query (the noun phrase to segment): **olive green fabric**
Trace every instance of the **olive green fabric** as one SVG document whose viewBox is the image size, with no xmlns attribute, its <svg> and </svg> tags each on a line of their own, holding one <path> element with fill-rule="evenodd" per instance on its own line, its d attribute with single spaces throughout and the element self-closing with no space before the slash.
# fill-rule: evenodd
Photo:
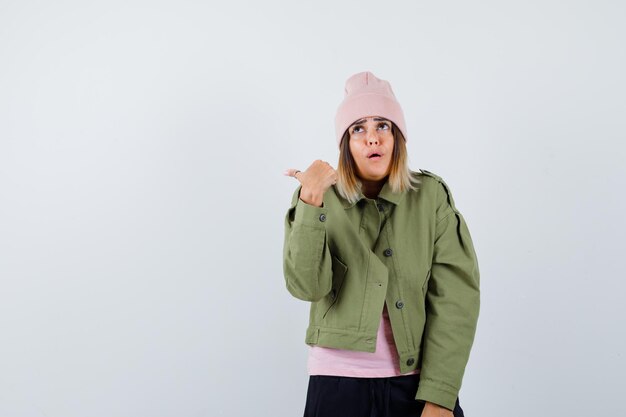
<svg viewBox="0 0 626 417">
<path fill-rule="evenodd" d="M 401 372 L 405 373 L 421 367 L 420 382 L 415 399 L 438 404 L 452 410 L 459 392 L 477 327 L 480 299 L 478 262 L 466 222 L 456 207 L 449 188 L 442 178 L 425 170 L 410 173 L 420 179 L 419 189 L 394 194 L 387 182 L 375 200 L 361 194 L 359 202 L 351 204 L 341 197 L 333 185 L 324 195 L 322 208 L 310 205 L 299 199 L 301 185 L 294 191 L 291 205 L 285 216 L 283 267 L 286 289 L 296 298 L 310 302 L 309 324 L 305 336 L 305 344 L 367 352 L 375 352 L 377 332 L 384 303 L 387 305 Z"/>
</svg>

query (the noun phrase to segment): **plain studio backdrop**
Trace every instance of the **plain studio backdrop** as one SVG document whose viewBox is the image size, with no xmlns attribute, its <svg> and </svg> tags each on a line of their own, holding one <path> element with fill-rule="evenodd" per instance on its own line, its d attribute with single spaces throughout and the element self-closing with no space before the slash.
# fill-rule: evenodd
<svg viewBox="0 0 626 417">
<path fill-rule="evenodd" d="M 0 417 L 59 417 L 300 416 L 304 408 L 307 384 L 305 332 L 310 304 L 293 298 L 286 289 L 282 269 L 284 218 L 298 181 L 282 174 L 287 167 L 305 169 L 318 157 L 336 166 L 338 154 L 332 122 L 348 76 L 367 69 L 391 84 L 406 114 L 411 169 L 424 168 L 445 178 L 471 231 L 481 268 L 481 310 L 476 337 L 459 396 L 467 417 L 616 415 L 622 412 L 626 360 L 624 258 L 626 161 L 625 4 L 617 1 L 278 2 L 120 1 L 0 1 Z"/>
</svg>

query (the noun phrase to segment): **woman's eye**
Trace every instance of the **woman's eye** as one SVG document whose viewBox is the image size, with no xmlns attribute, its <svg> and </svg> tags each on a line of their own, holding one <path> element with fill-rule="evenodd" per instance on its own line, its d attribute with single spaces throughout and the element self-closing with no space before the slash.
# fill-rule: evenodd
<svg viewBox="0 0 626 417">
<path fill-rule="evenodd" d="M 390 128 L 389 124 L 387 123 L 382 123 L 377 126 L 380 128 L 384 128 L 384 130 L 389 130 Z M 358 126 L 353 128 L 352 133 L 361 133 L 361 130 L 364 128 L 362 126 Z"/>
</svg>

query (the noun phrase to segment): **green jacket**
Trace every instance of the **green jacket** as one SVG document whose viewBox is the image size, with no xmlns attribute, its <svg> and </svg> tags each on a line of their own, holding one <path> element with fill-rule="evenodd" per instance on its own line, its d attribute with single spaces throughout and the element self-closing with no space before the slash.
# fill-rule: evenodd
<svg viewBox="0 0 626 417">
<path fill-rule="evenodd" d="M 351 205 L 331 186 L 324 195 L 322 208 L 307 204 L 299 199 L 301 184 L 294 192 L 291 205 L 285 217 L 283 268 L 287 290 L 298 299 L 311 302 L 309 321 L 305 339 L 305 344 L 369 352 L 375 352 L 377 331 L 384 305 L 386 301 L 402 374 L 421 367 L 419 385 L 415 399 L 435 403 L 452 410 L 458 395 L 476 331 L 480 302 L 479 269 L 475 252 L 468 228 L 463 217 L 456 207 L 449 188 L 441 177 L 427 171 L 411 172 L 421 180 L 418 190 L 394 194 L 386 182 L 376 200 L 361 195 L 361 201 Z"/>
</svg>

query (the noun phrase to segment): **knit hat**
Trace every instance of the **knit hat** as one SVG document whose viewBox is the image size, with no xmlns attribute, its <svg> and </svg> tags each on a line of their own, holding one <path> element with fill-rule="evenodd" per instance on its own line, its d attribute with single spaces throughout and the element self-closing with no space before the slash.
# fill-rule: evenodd
<svg viewBox="0 0 626 417">
<path fill-rule="evenodd" d="M 389 82 L 378 78 L 371 72 L 368 71 L 355 74 L 348 78 L 345 84 L 345 96 L 338 108 L 335 119 L 335 126 L 337 142 L 339 146 L 342 138 L 342 137 L 348 127 L 353 123 L 361 118 L 373 116 L 380 116 L 392 121 L 400 130 L 407 140 L 405 119 L 402 109 L 393 92 Z"/>
</svg>

